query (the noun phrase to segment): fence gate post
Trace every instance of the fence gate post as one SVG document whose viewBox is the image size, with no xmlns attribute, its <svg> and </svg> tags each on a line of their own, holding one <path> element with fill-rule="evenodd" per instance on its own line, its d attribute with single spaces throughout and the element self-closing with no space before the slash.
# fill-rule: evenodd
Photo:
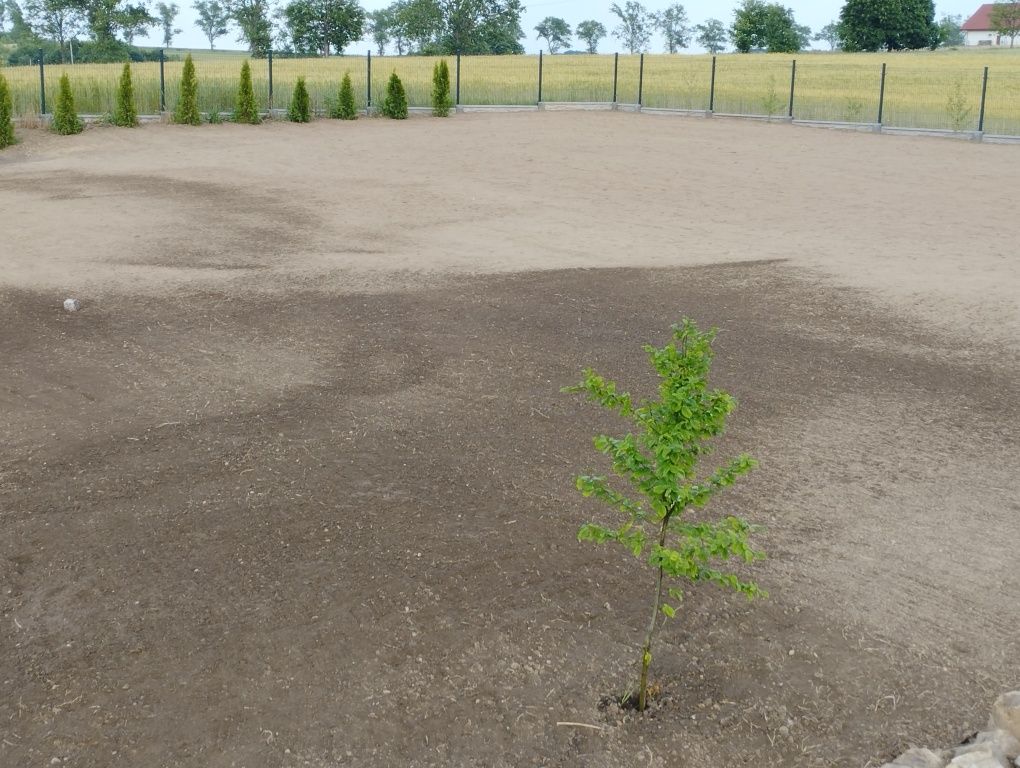
<svg viewBox="0 0 1020 768">
<path fill-rule="evenodd" d="M 371 50 L 368 50 L 367 55 L 367 108 L 366 113 L 370 115 L 372 104 L 372 59 Z"/>
<path fill-rule="evenodd" d="M 456 95 L 455 100 L 455 105 L 460 105 L 461 70 L 461 54 L 457 52 L 456 59 L 456 80 L 455 91 Z"/>
<path fill-rule="evenodd" d="M 637 103 L 639 108 L 643 105 L 643 86 L 644 64 L 644 53 L 641 53 L 639 60 L 639 72 L 638 95 Z"/>
<path fill-rule="evenodd" d="M 272 51 L 271 47 L 268 51 L 268 103 L 270 118 L 272 117 L 273 103 L 273 62 Z"/>
<path fill-rule="evenodd" d="M 716 69 L 717 57 L 713 55 L 712 59 L 711 68 L 710 86 L 709 113 L 714 112 L 715 99 Z"/>
<path fill-rule="evenodd" d="M 44 62 L 44 52 L 42 48 L 38 50 L 39 56 L 40 90 L 40 115 L 46 115 L 45 83 Z"/>
<path fill-rule="evenodd" d="M 989 74 L 989 66 L 984 66 L 982 86 L 979 115 L 978 132 L 983 134 L 984 130 L 986 103 L 987 89 Z"/>
<path fill-rule="evenodd" d="M 160 57 L 159 61 L 160 65 L 160 112 L 162 113 L 166 111 L 165 89 L 165 70 L 164 66 L 165 62 L 164 50 L 160 48 Z"/>
<path fill-rule="evenodd" d="M 618 76 L 619 54 L 617 51 L 614 55 L 613 87 L 612 103 L 617 103 L 618 89 Z"/>
<path fill-rule="evenodd" d="M 795 94 L 796 74 L 797 64 L 796 59 L 792 60 L 790 89 L 789 102 L 788 116 L 792 121 L 794 114 L 794 100 Z"/>
<path fill-rule="evenodd" d="M 540 49 L 539 53 L 538 68 L 538 92 L 537 103 L 541 104 L 542 100 L 543 71 L 543 53 Z"/>
<path fill-rule="evenodd" d="M 881 72 L 880 89 L 877 122 L 880 127 L 883 123 L 884 109 L 884 99 L 886 80 L 886 63 L 882 63 Z"/>
</svg>

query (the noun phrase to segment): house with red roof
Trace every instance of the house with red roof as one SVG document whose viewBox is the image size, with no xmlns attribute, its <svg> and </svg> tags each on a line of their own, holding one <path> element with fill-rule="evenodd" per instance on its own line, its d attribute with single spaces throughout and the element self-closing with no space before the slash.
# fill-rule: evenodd
<svg viewBox="0 0 1020 768">
<path fill-rule="evenodd" d="M 966 46 L 1010 46 L 1011 38 L 1006 35 L 1001 35 L 995 30 L 991 20 L 992 13 L 995 6 L 995 3 L 987 3 L 980 6 L 976 12 L 962 25 L 961 29 L 964 33 Z"/>
</svg>

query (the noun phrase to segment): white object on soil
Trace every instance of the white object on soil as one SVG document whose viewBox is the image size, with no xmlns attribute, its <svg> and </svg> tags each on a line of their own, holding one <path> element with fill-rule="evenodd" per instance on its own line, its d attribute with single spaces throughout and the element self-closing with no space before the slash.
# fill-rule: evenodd
<svg viewBox="0 0 1020 768">
<path fill-rule="evenodd" d="M 75 312 L 80 310 L 82 306 L 80 300 L 73 298 L 68 298 L 64 300 L 63 305 L 64 309 L 69 312 Z"/>
</svg>

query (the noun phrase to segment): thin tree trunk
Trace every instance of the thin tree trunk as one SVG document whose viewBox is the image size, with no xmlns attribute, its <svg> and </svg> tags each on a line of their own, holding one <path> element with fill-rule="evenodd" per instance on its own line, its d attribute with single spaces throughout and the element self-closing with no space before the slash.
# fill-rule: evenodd
<svg viewBox="0 0 1020 768">
<path fill-rule="evenodd" d="M 648 674 L 651 661 L 651 647 L 662 599 L 663 568 L 660 566 L 657 571 L 655 597 L 651 618 L 646 633 L 645 640 L 642 650 L 642 661 L 639 689 L 638 711 L 644 712 L 647 702 L 647 688 Z M 668 523 L 672 513 L 667 513 L 664 517 L 660 529 L 658 541 L 660 548 L 664 547 Z"/>
</svg>

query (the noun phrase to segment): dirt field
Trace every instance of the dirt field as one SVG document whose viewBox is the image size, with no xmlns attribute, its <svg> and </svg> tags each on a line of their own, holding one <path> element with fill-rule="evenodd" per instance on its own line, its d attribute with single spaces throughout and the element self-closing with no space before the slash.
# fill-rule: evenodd
<svg viewBox="0 0 1020 768">
<path fill-rule="evenodd" d="M 1020 686 L 1019 444 L 1020 268 L 1009 220 L 1020 148 L 728 122 L 628 115 L 542 113 L 336 124 L 95 129 L 70 140 L 31 131 L 0 162 L 0 766 L 267 766 L 858 766 L 879 764 L 911 744 L 952 745 L 979 728 L 996 693 Z M 755 572 L 771 599 L 751 604 L 704 587 L 663 634 L 653 669 L 663 691 L 644 719 L 603 703 L 634 678 L 651 574 L 621 553 L 575 542 L 577 525 L 604 512 L 572 490 L 575 471 L 604 468 L 589 439 L 613 421 L 560 391 L 588 363 L 642 391 L 651 383 L 640 348 L 685 315 L 720 328 L 716 380 L 741 401 L 719 454 L 747 449 L 763 466 L 715 507 L 769 526 L 759 541 L 771 555 Z M 70 294 L 86 302 L 78 315 L 60 309 Z"/>
</svg>

